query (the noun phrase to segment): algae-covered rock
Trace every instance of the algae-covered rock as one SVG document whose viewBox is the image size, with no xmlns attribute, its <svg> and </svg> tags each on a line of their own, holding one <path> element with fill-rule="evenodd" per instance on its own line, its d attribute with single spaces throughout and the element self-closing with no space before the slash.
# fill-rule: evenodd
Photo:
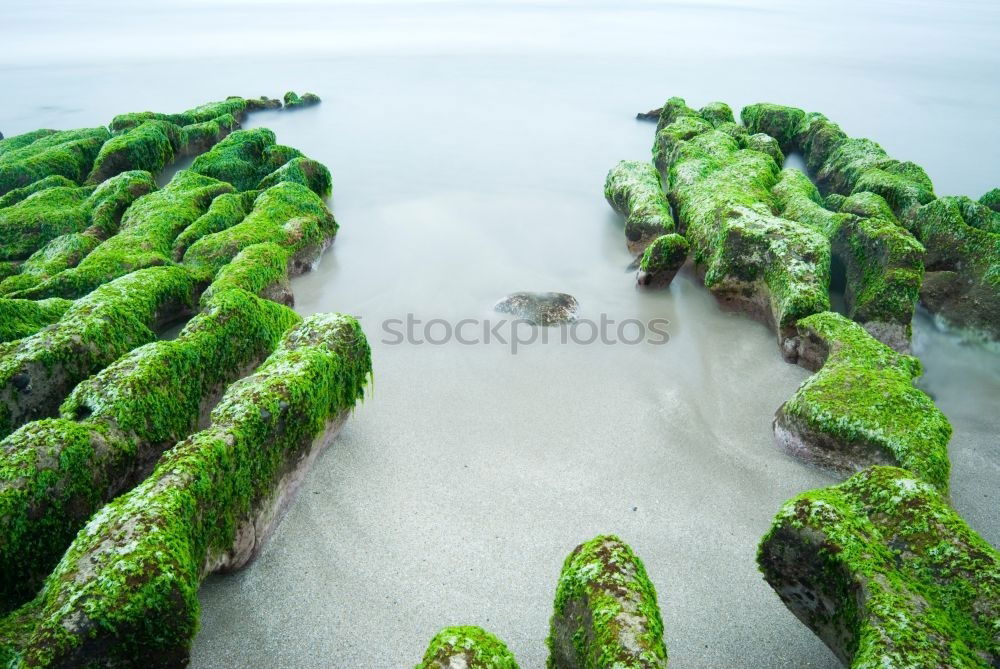
<svg viewBox="0 0 1000 669">
<path fill-rule="evenodd" d="M 82 233 L 71 233 L 57 237 L 47 243 L 21 264 L 18 271 L 0 282 L 0 296 L 28 290 L 66 269 L 76 266 L 95 248 L 103 241 L 103 233 L 94 227 Z"/>
<path fill-rule="evenodd" d="M 913 386 L 913 382 L 921 373 L 921 365 L 916 358 L 898 353 L 870 336 L 861 326 L 838 313 L 825 312 L 802 319 L 798 324 L 792 355 L 803 367 L 816 371 L 776 413 L 773 430 L 778 444 L 797 457 L 840 472 L 851 473 L 873 464 L 888 464 L 904 467 L 944 492 L 948 490 L 950 465 L 947 448 L 952 431 L 949 422 L 925 393 Z"/>
<path fill-rule="evenodd" d="M 285 108 L 297 108 L 315 105 L 321 102 L 320 97 L 316 94 L 307 92 L 300 96 L 293 91 L 285 92 L 283 99 Z"/>
<path fill-rule="evenodd" d="M 156 338 L 154 329 L 185 314 L 192 308 L 195 284 L 187 271 L 178 267 L 158 267 L 135 272 L 103 286 L 73 304 L 58 321 L 41 332 L 18 341 L 0 357 L 0 436 L 5 436 L 22 424 L 36 419 L 55 415 L 59 405 L 75 385 L 133 349 Z"/>
<path fill-rule="evenodd" d="M 176 261 L 180 261 L 189 247 L 203 237 L 229 228 L 241 222 L 253 207 L 258 191 L 248 191 L 240 193 L 224 193 L 215 197 L 205 213 L 200 216 L 188 225 L 175 239 L 172 248 L 172 258 Z"/>
<path fill-rule="evenodd" d="M 194 431 L 200 419 L 205 418 L 226 385 L 257 365 L 272 352 L 286 330 L 300 320 L 290 309 L 239 290 L 220 290 L 205 302 L 205 310 L 190 321 L 176 339 L 142 345 L 77 386 L 59 409 L 63 419 L 37 421 L 23 426 L 0 443 L 0 603 L 0 609 L 9 609 L 31 598 L 91 514 L 107 502 L 141 482 L 164 451 Z"/>
<path fill-rule="evenodd" d="M 296 274 L 308 268 L 329 244 L 336 233 L 337 225 L 332 215 L 320 197 L 302 184 L 288 181 L 282 181 L 257 195 L 250 212 L 238 223 L 222 230 L 202 237 L 188 248 L 183 257 L 184 264 L 212 274 L 230 261 L 243 249 L 259 243 L 276 243 L 288 249 L 290 257 L 289 273 Z"/>
<path fill-rule="evenodd" d="M 23 338 L 34 334 L 46 326 L 58 321 L 69 308 L 73 302 L 56 298 L 40 301 L 0 298 L 0 342 L 7 342 Z"/>
<path fill-rule="evenodd" d="M 497 302 L 493 308 L 496 312 L 512 314 L 515 318 L 523 320 L 535 325 L 548 326 L 571 322 L 577 319 L 579 307 L 578 301 L 572 296 L 564 293 L 552 292 L 518 292 L 509 295 Z"/>
<path fill-rule="evenodd" d="M 778 183 L 772 189 L 782 216 L 801 222 L 822 232 L 831 242 L 833 255 L 843 262 L 846 272 L 845 300 L 849 317 L 859 322 L 877 339 L 901 352 L 909 352 L 911 324 L 924 271 L 923 260 L 924 248 L 910 233 L 900 226 L 884 199 L 872 193 L 859 193 L 838 201 L 837 213 L 828 209 L 816 188 L 804 173 L 794 168 L 782 170 Z"/>
<path fill-rule="evenodd" d="M 915 232 L 927 248 L 926 262 L 927 276 L 921 289 L 921 301 L 933 312 L 952 326 L 973 330 L 993 340 L 1000 340 L 1000 234 L 969 225 L 964 218 L 960 200 L 953 198 L 941 198 L 920 208 L 914 217 Z"/>
<path fill-rule="evenodd" d="M 192 171 L 230 183 L 241 191 L 256 189 L 261 180 L 291 160 L 303 156 L 296 149 L 276 144 L 274 132 L 265 128 L 235 131 L 218 143 L 209 151 L 197 157 L 191 167 Z"/>
<path fill-rule="evenodd" d="M 147 111 L 143 112 L 122 114 L 115 117 L 108 126 L 114 134 L 121 134 L 152 120 L 165 121 L 177 126 L 189 126 L 231 116 L 237 121 L 242 121 L 248 112 L 260 109 L 271 109 L 280 107 L 280 101 L 263 97 L 259 99 L 248 99 L 234 96 L 221 101 L 207 103 L 180 113 L 168 114 Z"/>
<path fill-rule="evenodd" d="M 120 135 L 113 137 L 104 143 L 95 161 L 94 167 L 87 180 L 90 184 L 97 184 L 118 173 L 129 170 L 142 170 L 155 174 L 172 162 L 180 144 L 180 128 L 166 121 L 150 120 Z"/>
<path fill-rule="evenodd" d="M 547 665 L 550 669 L 597 669 L 602 668 L 639 669 L 662 668 L 667 666 L 667 650 L 663 640 L 663 623 L 657 602 L 655 589 L 648 577 L 642 562 L 627 545 L 614 535 L 599 536 L 576 547 L 564 563 L 557 587 L 549 637 L 547 641 L 550 652 Z"/>
<path fill-rule="evenodd" d="M 136 200 L 156 188 L 151 176 L 145 172 L 126 172 L 95 187 L 57 186 L 39 190 L 10 206 L 0 210 L 0 259 L 26 259 L 50 241 L 62 235 L 81 232 L 93 226 L 112 235 L 124 211 Z"/>
<path fill-rule="evenodd" d="M 647 162 L 633 161 L 621 161 L 609 171 L 605 182 L 604 193 L 607 200 L 616 212 L 625 216 L 625 230 L 628 249 L 634 253 L 640 253 L 657 237 L 674 232 L 674 220 L 668 203 L 660 184 L 660 178 L 654 166 Z"/>
<path fill-rule="evenodd" d="M 857 669 L 892 667 L 938 667 L 987 668 L 1000 666 L 1000 554 L 966 525 L 936 488 L 904 470 L 888 467 L 871 467 L 837 486 L 806 492 L 785 503 L 759 548 L 758 562 L 764 577 L 792 612 L 827 644 L 843 663 Z"/>
<path fill-rule="evenodd" d="M 369 348 L 357 322 L 345 316 L 317 314 L 285 334 L 280 346 L 254 374 L 233 384 L 213 411 L 210 427 L 191 436 L 165 454 L 150 477 L 97 512 L 78 535 L 33 602 L 25 606 L 33 615 L 23 623 L 25 611 L 15 612 L 1 626 L 16 627 L 16 636 L 4 644 L 27 666 L 184 666 L 198 623 L 198 586 L 208 572 L 242 566 L 258 551 L 293 494 L 296 482 L 336 431 L 363 392 L 371 370 Z"/>
<path fill-rule="evenodd" d="M 687 240 L 679 234 L 673 233 L 658 238 L 647 247 L 640 260 L 637 281 L 638 285 L 661 287 L 668 285 L 674 277 L 687 258 L 689 247 Z"/>
<path fill-rule="evenodd" d="M 303 156 L 292 159 L 262 179 L 256 187 L 261 190 L 266 189 L 283 181 L 289 181 L 299 183 L 309 188 L 322 197 L 330 196 L 332 189 L 332 178 L 328 169 L 321 163 Z"/>
<path fill-rule="evenodd" d="M 90 172 L 95 158 L 106 140 L 111 136 L 104 127 L 64 131 L 52 131 L 44 130 L 0 140 L 0 196 L 44 178 L 57 175 L 64 177 L 77 184 L 81 184 Z"/>
<path fill-rule="evenodd" d="M 0 197 L 0 208 L 8 207 L 17 203 L 25 199 L 35 193 L 47 189 L 57 187 L 76 187 L 76 183 L 60 175 L 53 175 L 36 181 L 26 186 L 12 190 Z"/>
<path fill-rule="evenodd" d="M 995 212 L 1000 212 L 1000 188 L 994 188 L 986 193 L 979 199 L 979 203 L 989 208 Z"/>
<path fill-rule="evenodd" d="M 276 243 L 262 243 L 249 246 L 239 252 L 233 260 L 221 268 L 215 276 L 214 280 L 201 296 L 202 304 L 207 303 L 215 294 L 236 288 L 241 289 L 264 298 L 293 307 L 294 299 L 289 282 L 289 263 L 291 256 L 290 250 Z"/>
<path fill-rule="evenodd" d="M 776 184 L 780 168 L 769 154 L 740 146 L 738 139 L 717 129 L 675 97 L 666 103 L 661 113 L 654 151 L 654 161 L 666 178 L 668 194 L 692 249 L 694 262 L 704 274 L 705 285 L 720 299 L 772 324 L 782 341 L 793 333 L 795 322 L 804 316 L 829 309 L 830 246 L 826 238 L 814 228 L 773 214 L 776 204 L 770 189 Z"/>
<path fill-rule="evenodd" d="M 139 199 L 130 206 L 122 217 L 119 232 L 96 247 L 75 267 L 65 270 L 36 286 L 13 294 L 13 296 L 31 298 L 57 297 L 75 298 L 86 294 L 105 283 L 142 268 L 172 264 L 174 238 L 206 211 L 216 196 L 232 191 L 231 185 L 183 169 L 162 189 Z"/>
<path fill-rule="evenodd" d="M 474 626 L 453 626 L 442 629 L 431 641 L 421 662 L 417 665 L 415 669 L 519 669 L 515 659 L 502 641 L 482 628 Z"/>
</svg>

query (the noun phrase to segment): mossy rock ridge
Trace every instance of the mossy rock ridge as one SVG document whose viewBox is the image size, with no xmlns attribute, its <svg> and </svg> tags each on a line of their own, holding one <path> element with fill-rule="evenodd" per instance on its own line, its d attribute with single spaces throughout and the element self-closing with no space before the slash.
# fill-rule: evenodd
<svg viewBox="0 0 1000 669">
<path fill-rule="evenodd" d="M 655 589 L 646 572 L 642 562 L 629 546 L 613 535 L 602 535 L 577 546 L 567 558 L 559 578 L 548 640 L 549 654 L 547 665 L 550 669 L 601 669 L 613 667 L 623 669 L 641 669 L 662 668 L 667 666 L 667 650 L 663 640 L 663 622 L 657 602 Z"/>
<path fill-rule="evenodd" d="M 646 248 L 640 260 L 637 276 L 638 285 L 661 288 L 670 284 L 677 272 L 683 265 L 687 258 L 690 246 L 685 237 L 674 232 L 657 238 Z"/>
<path fill-rule="evenodd" d="M 40 130 L 0 140 L 0 196 L 47 177 L 60 176 L 80 185 L 90 172 L 100 148 L 111 135 L 106 128 L 102 127 L 63 131 Z"/>
<path fill-rule="evenodd" d="M 415 669 L 518 669 L 518 665 L 513 655 L 502 641 L 482 628 L 474 626 L 453 626 L 442 629 L 431 641 L 421 662 L 417 665 Z"/>
<path fill-rule="evenodd" d="M 776 413 L 774 431 L 777 443 L 793 455 L 838 472 L 852 473 L 874 464 L 888 464 L 906 468 L 944 493 L 948 492 L 950 465 L 947 448 L 952 431 L 949 421 L 925 393 L 912 385 L 922 371 L 917 358 L 898 353 L 875 339 L 862 326 L 839 314 L 826 312 L 799 320 L 791 358 L 807 369 L 817 370 Z"/>
<path fill-rule="evenodd" d="M 760 545 L 757 560 L 764 577 L 790 610 L 824 642 L 844 664 L 856 669 L 957 667 L 986 669 L 1000 665 L 1000 554 L 967 526 L 935 487 L 900 468 L 875 466 L 858 473 L 840 485 L 803 493 L 785 503 Z"/>
<path fill-rule="evenodd" d="M 35 599 L 0 623 L 14 638 L 6 644 L 14 666 L 48 667 L 89 665 L 170 667 L 185 665 L 198 624 L 198 587 L 203 577 L 214 570 L 240 567 L 257 552 L 289 498 L 302 467 L 309 464 L 361 396 L 371 373 L 370 351 L 356 320 L 335 314 L 317 314 L 287 332 L 277 350 L 252 375 L 231 385 L 212 413 L 212 425 L 181 442 L 165 454 L 150 477 L 97 512 L 78 535 Z"/>
<path fill-rule="evenodd" d="M 670 206 L 660 184 L 660 177 L 655 167 L 647 162 L 622 160 L 608 172 L 604 188 L 605 197 L 614 210 L 625 217 L 625 228 L 626 240 L 629 250 L 636 254 L 641 254 L 652 241 L 660 236 L 675 232 L 675 226 Z"/>
</svg>

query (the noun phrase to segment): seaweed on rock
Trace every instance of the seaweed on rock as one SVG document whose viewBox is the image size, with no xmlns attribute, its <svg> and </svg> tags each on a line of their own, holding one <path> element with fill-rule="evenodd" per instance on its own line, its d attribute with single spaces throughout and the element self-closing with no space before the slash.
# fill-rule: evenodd
<svg viewBox="0 0 1000 669">
<path fill-rule="evenodd" d="M 40 301 L 0 298 L 0 342 L 8 342 L 24 338 L 34 334 L 46 326 L 58 321 L 71 305 L 71 301 L 55 298 Z"/>
<path fill-rule="evenodd" d="M 128 113 L 116 116 L 109 125 L 112 132 L 118 134 L 129 131 L 151 120 L 165 121 L 177 126 L 188 126 L 203 123 L 230 116 L 237 122 L 244 120 L 248 112 L 264 109 L 273 109 L 280 108 L 282 102 L 269 98 L 249 99 L 233 96 L 221 101 L 207 103 L 180 113 L 168 114 L 147 111 L 134 113 Z"/>
<path fill-rule="evenodd" d="M 742 145 L 741 140 L 716 128 L 678 98 L 668 100 L 660 116 L 653 160 L 665 177 L 668 195 L 691 247 L 696 265 L 705 272 L 704 283 L 722 301 L 734 303 L 774 326 L 782 342 L 793 333 L 796 321 L 805 316 L 829 309 L 830 246 L 826 238 L 812 227 L 775 215 L 776 204 L 771 189 L 777 182 L 780 169 L 771 155 Z"/>
<path fill-rule="evenodd" d="M 205 302 L 205 310 L 193 318 L 175 340 L 152 342 L 135 349 L 76 387 L 59 409 L 63 418 L 31 422 L 0 442 L 0 600 L 8 609 L 31 598 L 89 516 L 109 500 L 135 486 L 147 475 L 162 453 L 192 432 L 217 399 L 224 386 L 261 362 L 275 347 L 285 331 L 301 319 L 284 306 L 255 297 L 240 289 L 219 290 Z"/>
<path fill-rule="evenodd" d="M 646 249 L 641 258 L 637 275 L 637 284 L 642 285 L 660 287 L 668 285 L 686 260 L 689 250 L 689 244 L 684 237 L 675 233 L 659 236 Z"/>
<path fill-rule="evenodd" d="M 482 628 L 474 626 L 453 626 L 442 629 L 430 642 L 422 660 L 415 669 L 455 669 L 459 667 L 467 669 L 518 669 L 518 665 L 514 657 L 503 642 Z"/>
<path fill-rule="evenodd" d="M 207 152 L 197 157 L 191 168 L 192 171 L 231 183 L 239 191 L 261 189 L 261 181 L 293 159 L 302 157 L 301 152 L 290 147 L 276 144 L 274 132 L 265 128 L 235 131 Z M 330 185 L 329 172 L 318 162 L 308 168 L 313 174 L 306 186 L 314 185 L 321 190 L 316 191 L 321 197 L 328 194 Z M 300 166 L 298 170 L 305 173 L 306 168 Z"/>
<path fill-rule="evenodd" d="M 642 562 L 627 545 L 616 536 L 602 535 L 577 546 L 565 561 L 558 582 L 550 632 L 547 642 L 550 652 L 547 665 L 551 669 L 596 669 L 604 667 L 615 667 L 623 669 L 641 669 L 662 668 L 667 666 L 667 650 L 663 640 L 663 625 L 654 587 L 647 575 Z"/>
<path fill-rule="evenodd" d="M 100 287 L 74 303 L 57 322 L 35 335 L 16 341 L 0 355 L 0 436 L 5 436 L 25 422 L 55 415 L 60 404 L 76 384 L 105 367 L 133 349 L 156 338 L 154 329 L 187 313 L 193 306 L 195 283 L 189 272 L 179 267 L 156 267 L 135 272 Z"/>
<path fill-rule="evenodd" d="M 76 184 L 81 184 L 90 172 L 94 161 L 101 147 L 110 136 L 107 129 L 102 127 L 65 131 L 42 130 L 0 140 L 0 196 L 47 177 L 58 176 L 64 177 Z"/>
<path fill-rule="evenodd" d="M 293 490 L 299 468 L 309 465 L 360 397 L 371 373 L 370 350 L 358 323 L 347 316 L 314 314 L 285 335 L 279 347 L 254 374 L 233 384 L 212 413 L 212 425 L 184 440 L 164 455 L 152 475 L 135 488 L 102 508 L 76 537 L 35 600 L 0 623 L 9 633 L 0 644 L 0 654 L 15 658 L 17 665 L 41 667 L 99 664 L 168 667 L 185 664 L 198 623 L 198 586 L 205 575 L 219 569 L 237 568 L 251 558 L 266 539 Z"/>
<path fill-rule="evenodd" d="M 949 422 L 926 394 L 912 385 L 921 372 L 921 364 L 916 358 L 898 353 L 870 336 L 865 329 L 840 314 L 825 312 L 802 319 L 798 324 L 793 355 L 801 366 L 816 371 L 776 413 L 773 430 L 778 444 L 796 456 L 840 472 L 852 473 L 873 464 L 888 464 L 906 468 L 944 493 L 948 490 L 950 465 L 947 448 L 952 432 Z"/>
<path fill-rule="evenodd" d="M 604 188 L 605 197 L 614 210 L 625 217 L 625 231 L 628 248 L 633 253 L 641 254 L 654 239 L 675 231 L 673 216 L 660 184 L 660 177 L 654 166 L 647 162 L 622 160 L 608 172 Z"/>
<path fill-rule="evenodd" d="M 839 485 L 804 493 L 786 502 L 759 547 L 758 563 L 765 578 L 789 609 L 832 650 L 844 664 L 857 669 L 884 667 L 955 667 L 988 669 L 1000 665 L 1000 555 L 959 517 L 938 489 L 908 472 L 897 468 L 876 466 L 857 474 Z"/>
<path fill-rule="evenodd" d="M 289 91 L 284 94 L 283 99 L 285 108 L 299 108 L 318 104 L 322 101 L 319 96 L 313 93 L 307 92 L 300 96 L 293 91 Z"/>
</svg>

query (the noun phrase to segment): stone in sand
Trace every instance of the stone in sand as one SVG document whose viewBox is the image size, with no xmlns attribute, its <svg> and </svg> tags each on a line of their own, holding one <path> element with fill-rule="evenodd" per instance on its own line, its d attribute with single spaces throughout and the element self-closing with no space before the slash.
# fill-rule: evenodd
<svg viewBox="0 0 1000 669">
<path fill-rule="evenodd" d="M 505 297 L 494 305 L 494 310 L 501 313 L 507 313 L 536 325 L 549 326 L 569 322 L 576 320 L 579 306 L 576 298 L 568 294 L 552 292 L 518 292 Z"/>
<path fill-rule="evenodd" d="M 474 626 L 455 626 L 442 629 L 431 641 L 421 662 L 415 669 L 519 669 L 516 660 L 503 642 L 482 628 Z"/>
</svg>

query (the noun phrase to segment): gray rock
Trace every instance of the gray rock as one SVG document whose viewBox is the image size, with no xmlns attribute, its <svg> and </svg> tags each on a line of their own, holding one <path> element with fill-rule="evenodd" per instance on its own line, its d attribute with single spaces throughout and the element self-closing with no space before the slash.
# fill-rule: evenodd
<svg viewBox="0 0 1000 669">
<path fill-rule="evenodd" d="M 536 325 L 549 326 L 576 320 L 579 307 L 577 299 L 568 294 L 552 292 L 518 292 L 507 296 L 494 305 L 494 310 L 501 313 L 507 313 Z"/>
</svg>

